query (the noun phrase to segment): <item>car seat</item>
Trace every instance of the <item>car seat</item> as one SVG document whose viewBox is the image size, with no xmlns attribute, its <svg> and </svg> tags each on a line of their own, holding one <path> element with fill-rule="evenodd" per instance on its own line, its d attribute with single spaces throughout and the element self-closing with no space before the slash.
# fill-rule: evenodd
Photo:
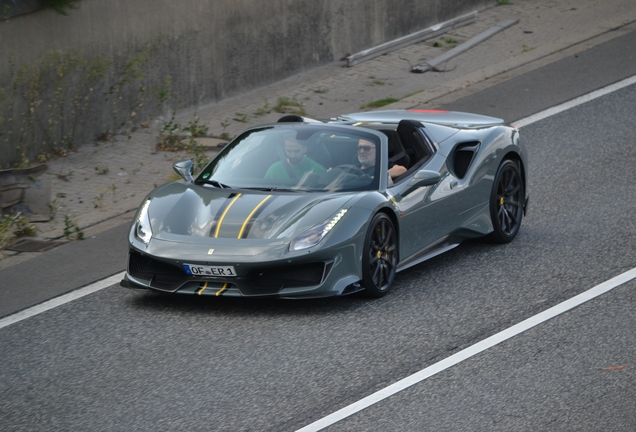
<svg viewBox="0 0 636 432">
<path fill-rule="evenodd" d="M 406 168 L 410 168 L 427 159 L 432 155 L 432 151 L 427 143 L 426 139 L 419 130 L 423 126 L 420 121 L 410 120 L 401 120 L 399 123 L 396 131 L 401 143 L 404 148 L 405 152 L 410 158 L 409 164 Z"/>
<path fill-rule="evenodd" d="M 408 168 L 410 165 L 410 158 L 402 145 L 398 136 L 397 132 L 393 130 L 379 130 L 383 133 L 388 136 L 388 147 L 389 167 L 396 165 L 400 165 Z"/>
</svg>

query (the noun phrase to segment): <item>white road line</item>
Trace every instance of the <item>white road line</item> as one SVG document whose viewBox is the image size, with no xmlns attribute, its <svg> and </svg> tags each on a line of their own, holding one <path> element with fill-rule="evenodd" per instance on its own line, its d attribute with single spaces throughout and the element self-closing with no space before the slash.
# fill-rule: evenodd
<svg viewBox="0 0 636 432">
<path fill-rule="evenodd" d="M 603 294 L 631 280 L 636 278 L 636 267 L 563 302 L 467 348 L 447 358 L 401 380 L 327 416 L 298 430 L 297 432 L 316 432 L 334 424 L 339 421 L 352 415 L 432 376 L 532 328 L 548 320 L 566 312 Z"/>
<path fill-rule="evenodd" d="M 118 283 L 124 276 L 125 272 L 119 273 L 86 286 L 61 296 L 57 297 L 21 311 L 7 317 L 0 319 L 0 329 L 29 318 L 72 301 L 93 293 Z"/>
<path fill-rule="evenodd" d="M 557 106 L 553 107 L 512 123 L 515 127 L 520 128 L 526 126 L 572 108 L 626 87 L 636 83 L 636 75 L 600 89 Z"/>
</svg>

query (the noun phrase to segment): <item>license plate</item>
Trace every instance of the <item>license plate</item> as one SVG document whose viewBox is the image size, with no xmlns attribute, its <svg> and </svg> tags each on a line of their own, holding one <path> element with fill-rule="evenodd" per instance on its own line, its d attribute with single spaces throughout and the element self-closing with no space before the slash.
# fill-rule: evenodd
<svg viewBox="0 0 636 432">
<path fill-rule="evenodd" d="M 233 266 L 207 266 L 203 265 L 183 264 L 184 270 L 186 274 L 198 276 L 228 277 L 235 277 L 237 276 Z"/>
</svg>

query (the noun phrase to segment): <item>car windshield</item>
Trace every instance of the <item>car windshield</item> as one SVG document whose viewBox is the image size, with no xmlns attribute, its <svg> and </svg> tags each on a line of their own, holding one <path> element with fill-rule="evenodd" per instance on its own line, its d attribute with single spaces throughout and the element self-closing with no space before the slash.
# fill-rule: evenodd
<svg viewBox="0 0 636 432">
<path fill-rule="evenodd" d="M 380 158 L 380 139 L 375 135 L 360 129 L 322 125 L 291 124 L 262 127 L 248 130 L 228 144 L 215 159 L 206 166 L 197 177 L 194 183 L 211 185 L 212 187 L 269 190 L 286 190 L 307 192 L 332 191 L 374 190 L 378 188 L 378 169 Z"/>
</svg>

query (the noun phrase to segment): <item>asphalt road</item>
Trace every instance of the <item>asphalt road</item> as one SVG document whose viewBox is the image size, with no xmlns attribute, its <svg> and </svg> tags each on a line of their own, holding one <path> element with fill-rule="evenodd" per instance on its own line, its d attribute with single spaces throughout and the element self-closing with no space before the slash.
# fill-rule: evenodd
<svg viewBox="0 0 636 432">
<path fill-rule="evenodd" d="M 0 277 L 2 281 L 0 288 L 0 317 L 19 311 L 93 282 L 107 277 L 126 269 L 128 224 L 122 224 L 80 241 L 71 242 L 26 261 L 6 269 L 0 270 Z"/>
<path fill-rule="evenodd" d="M 636 114 L 636 86 L 632 86 L 523 128 L 521 132 L 531 154 L 530 209 L 517 240 L 501 247 L 474 241 L 399 274 L 391 294 L 373 302 L 356 297 L 306 301 L 268 301 L 174 297 L 138 293 L 113 286 L 0 330 L 0 422 L 3 430 L 162 430 L 293 431 L 636 266 L 636 182 L 633 119 Z M 636 280 L 616 289 L 331 426 L 328 430 L 555 430 L 636 430 L 636 317 Z M 531 98 L 518 97 L 519 113 L 529 114 L 554 105 L 555 93 L 572 80 L 567 59 L 534 72 L 551 80 L 535 81 Z M 561 102 L 636 73 L 621 69 L 612 79 L 606 71 L 558 96 Z M 497 86 L 454 104 L 453 109 L 484 111 L 471 108 L 477 97 L 503 107 L 512 94 Z M 576 60 L 610 61 L 611 43 L 592 57 L 581 55 Z M 519 90 L 527 75 L 500 85 Z M 121 251 L 95 247 L 107 257 L 120 256 Z M 503 116 L 518 115 L 506 110 L 487 114 Z M 589 65 L 576 63 L 576 71 Z M 77 271 L 87 279 L 92 273 Z"/>
<path fill-rule="evenodd" d="M 560 104 L 583 94 L 600 88 L 636 74 L 636 32 L 632 32 L 563 59 L 546 67 L 543 67 L 492 87 L 486 90 L 445 105 L 445 109 L 480 113 L 502 118 L 507 122 L 512 122 L 553 106 Z"/>
</svg>

